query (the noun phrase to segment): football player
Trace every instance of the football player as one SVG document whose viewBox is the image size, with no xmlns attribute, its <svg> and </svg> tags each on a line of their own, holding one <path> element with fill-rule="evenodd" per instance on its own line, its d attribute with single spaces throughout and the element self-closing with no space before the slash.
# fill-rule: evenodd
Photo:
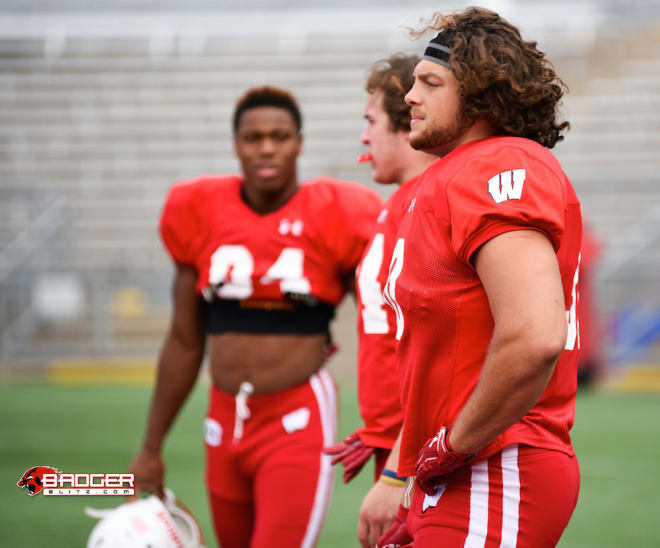
<svg viewBox="0 0 660 548">
<path fill-rule="evenodd" d="M 348 482 L 357 474 L 373 454 L 375 462 L 375 478 L 390 503 L 362 509 L 370 515 L 367 520 L 361 518 L 360 524 L 369 522 L 381 533 L 389 527 L 395 518 L 405 483 L 395 476 L 396 458 L 386 467 L 386 462 L 400 429 L 402 420 L 399 393 L 399 378 L 394 363 L 394 333 L 396 325 L 394 311 L 386 305 L 382 293 L 387 276 L 398 221 L 409 202 L 408 197 L 423 171 L 436 160 L 435 156 L 413 149 L 408 142 L 410 127 L 410 109 L 403 99 L 412 85 L 412 71 L 421 58 L 417 56 L 398 53 L 377 62 L 371 68 L 366 84 L 367 97 L 364 112 L 366 127 L 360 138 L 368 152 L 360 158 L 371 163 L 373 179 L 378 183 L 400 185 L 386 203 L 379 216 L 377 226 L 361 260 L 356 279 L 358 306 L 358 396 L 360 411 L 364 424 L 337 446 L 326 448 L 325 452 L 334 456 L 333 464 L 341 462 L 344 466 L 344 481 Z M 361 539 L 367 539 L 367 531 L 359 526 L 358 532 Z M 373 531 L 376 539 L 381 535 Z"/>
<path fill-rule="evenodd" d="M 383 203 L 375 192 L 355 183 L 321 177 L 300 183 L 297 176 L 297 159 L 302 150 L 301 115 L 295 99 L 287 91 L 271 87 L 250 89 L 237 103 L 233 118 L 235 152 L 240 161 L 243 175 L 205 176 L 175 184 L 167 197 L 160 223 L 161 237 L 176 266 L 173 288 L 173 318 L 158 363 L 158 374 L 143 445 L 129 469 L 136 475 L 136 489 L 163 493 L 164 466 L 160 454 L 165 435 L 196 380 L 205 350 L 208 346 L 211 382 L 208 412 L 204 424 L 207 463 L 206 480 L 217 537 L 222 547 L 314 546 L 325 516 L 332 488 L 333 468 L 321 448 L 336 441 L 336 386 L 323 366 L 329 337 L 328 324 L 349 285 Z"/>
<path fill-rule="evenodd" d="M 440 32 L 430 41 L 414 73 L 415 84 L 405 98 L 411 109 L 410 145 L 443 158 L 425 172 L 399 225 L 385 293 L 396 312 L 396 362 L 401 375 L 403 420 L 398 468 L 399 476 L 416 476 L 410 512 L 403 510 L 394 524 L 377 545 L 405 545 L 400 532 L 406 526 L 416 548 L 479 546 L 555 547 L 575 508 L 579 487 L 579 470 L 569 433 L 574 420 L 578 340 L 576 310 L 581 234 L 580 205 L 570 182 L 550 151 L 569 124 L 558 119 L 557 108 L 564 85 L 535 43 L 523 40 L 518 29 L 490 10 L 471 8 L 450 15 L 436 14 L 428 27 Z"/>
</svg>

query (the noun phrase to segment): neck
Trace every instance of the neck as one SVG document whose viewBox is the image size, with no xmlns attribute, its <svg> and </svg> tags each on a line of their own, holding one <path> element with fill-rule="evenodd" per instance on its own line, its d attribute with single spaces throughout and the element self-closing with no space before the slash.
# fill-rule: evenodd
<svg viewBox="0 0 660 548">
<path fill-rule="evenodd" d="M 487 138 L 494 136 L 496 133 L 493 127 L 483 118 L 479 117 L 470 124 L 461 134 L 459 138 L 441 149 L 429 151 L 436 156 L 443 157 L 459 147 L 470 142 Z"/>
<path fill-rule="evenodd" d="M 424 172 L 438 157 L 422 151 L 418 151 L 409 147 L 411 152 L 404 164 L 404 168 L 401 175 L 399 184 L 403 184 Z"/>
<path fill-rule="evenodd" d="M 289 201 L 297 191 L 299 187 L 297 179 L 295 177 L 281 188 L 271 191 L 262 189 L 255 185 L 244 182 L 241 189 L 241 195 L 243 199 L 252 210 L 261 215 L 271 213 L 279 209 Z"/>
</svg>

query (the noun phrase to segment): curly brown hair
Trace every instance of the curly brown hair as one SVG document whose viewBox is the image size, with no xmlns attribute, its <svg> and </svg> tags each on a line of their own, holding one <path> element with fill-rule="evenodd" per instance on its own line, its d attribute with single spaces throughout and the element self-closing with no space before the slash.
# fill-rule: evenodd
<svg viewBox="0 0 660 548">
<path fill-rule="evenodd" d="M 414 69 L 421 58 L 416 55 L 408 55 L 401 53 L 395 53 L 388 58 L 377 61 L 371 67 L 365 88 L 368 93 L 383 92 L 383 107 L 388 116 L 392 131 L 410 131 L 410 106 L 405 103 L 404 98 L 414 83 L 413 76 Z"/>
<path fill-rule="evenodd" d="M 552 64 L 538 48 L 536 42 L 523 40 L 518 29 L 496 13 L 487 9 L 472 7 L 460 12 L 444 15 L 437 12 L 420 30 L 411 30 L 411 36 L 418 37 L 430 30 L 442 31 L 452 44 L 450 61 L 451 69 L 458 82 L 465 115 L 471 119 L 482 117 L 501 135 L 510 135 L 531 139 L 550 149 L 565 137 L 559 134 L 570 127 L 569 121 L 558 121 L 558 104 L 567 87 L 557 75 Z"/>
</svg>

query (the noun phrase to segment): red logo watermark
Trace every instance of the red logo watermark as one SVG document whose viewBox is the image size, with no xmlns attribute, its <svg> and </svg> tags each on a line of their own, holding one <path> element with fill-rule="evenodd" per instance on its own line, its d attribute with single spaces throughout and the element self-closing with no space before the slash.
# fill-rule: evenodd
<svg viewBox="0 0 660 548">
<path fill-rule="evenodd" d="M 63 473 L 52 467 L 44 466 L 37 466 L 27 470 L 16 485 L 27 490 L 31 497 L 41 492 L 45 496 L 131 496 L 135 494 L 134 483 L 134 474 L 130 473 Z"/>
</svg>

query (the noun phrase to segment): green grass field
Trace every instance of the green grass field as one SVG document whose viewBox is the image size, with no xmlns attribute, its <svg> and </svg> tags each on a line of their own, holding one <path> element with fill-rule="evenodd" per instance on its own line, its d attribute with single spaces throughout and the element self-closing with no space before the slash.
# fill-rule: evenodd
<svg viewBox="0 0 660 548">
<path fill-rule="evenodd" d="M 113 497 L 29 497 L 15 484 L 27 468 L 36 465 L 50 465 L 67 472 L 119 472 L 125 469 L 141 438 L 150 392 L 148 388 L 104 387 L 59 387 L 42 384 L 14 384 L 0 386 L 0 547 L 83 547 L 95 521 L 83 514 L 83 506 L 107 507 L 119 503 Z M 578 507 L 560 545 L 564 548 L 660 547 L 660 396 L 602 393 L 581 395 L 577 403 L 577 420 L 573 435 L 581 467 L 582 483 Z M 174 428 L 165 449 L 165 457 L 168 467 L 168 483 L 200 520 L 209 546 L 216 546 L 208 514 L 202 479 L 203 461 L 201 435 L 201 421 L 205 408 L 206 388 L 198 387 Z M 368 469 L 348 486 L 342 484 L 338 474 L 331 508 L 319 546 L 328 548 L 356 546 L 356 516 L 362 497 L 369 488 L 371 473 Z M 358 423 L 354 389 L 343 389 L 341 401 L 340 434 L 346 434 Z"/>
</svg>

